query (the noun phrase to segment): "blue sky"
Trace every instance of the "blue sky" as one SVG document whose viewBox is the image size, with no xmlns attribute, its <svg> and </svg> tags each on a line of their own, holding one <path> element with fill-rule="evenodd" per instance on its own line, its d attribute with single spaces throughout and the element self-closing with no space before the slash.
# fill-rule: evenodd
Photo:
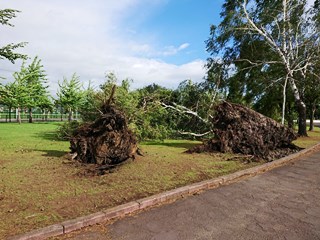
<svg viewBox="0 0 320 240">
<path fill-rule="evenodd" d="M 188 44 L 188 47 L 183 52 L 179 52 L 179 54 L 166 56 L 162 57 L 166 61 L 175 64 L 183 64 L 198 58 L 202 59 L 206 59 L 208 55 L 205 50 L 205 45 L 204 41 L 209 37 L 210 24 L 218 24 L 222 1 L 216 0 L 202 0 L 198 1 L 192 0 L 171 0 L 159 6 L 149 18 L 142 25 L 142 33 L 148 34 L 149 33 L 155 33 L 159 42 L 158 45 L 167 46 L 173 45 L 174 46 L 180 46 L 183 44 Z"/>
<path fill-rule="evenodd" d="M 205 74 L 204 64 L 208 55 L 205 50 L 205 41 L 209 36 L 210 24 L 218 24 L 223 0 L 116 0 L 67 0 L 46 1 L 42 0 L 1 0 L 1 8 L 13 8 L 21 11 L 13 22 L 16 26 L 13 28 L 1 26 L 1 33 L 0 46 L 13 42 L 26 41 L 30 43 L 21 51 L 31 57 L 39 56 L 47 73 L 51 91 L 54 95 L 58 83 L 64 76 L 68 78 L 76 71 L 85 85 L 90 79 L 96 87 L 103 82 L 105 73 L 111 71 L 115 72 L 119 79 L 133 78 L 133 88 L 141 87 L 153 83 L 157 83 L 164 86 L 174 88 L 183 80 L 188 79 L 195 81 L 201 81 Z M 11 73 L 19 70 L 21 62 L 19 61 L 14 65 L 7 61 L 1 61 L 0 75 L 8 77 L 5 81 L 12 81 Z"/>
</svg>

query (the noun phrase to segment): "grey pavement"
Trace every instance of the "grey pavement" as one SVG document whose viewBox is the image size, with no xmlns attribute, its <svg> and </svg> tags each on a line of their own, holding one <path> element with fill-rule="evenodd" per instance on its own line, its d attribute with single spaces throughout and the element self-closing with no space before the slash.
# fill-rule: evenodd
<svg viewBox="0 0 320 240">
<path fill-rule="evenodd" d="M 91 239 L 104 240 L 149 240 L 180 240 L 235 239 L 284 239 L 293 240 L 298 239 L 305 240 L 320 239 L 320 150 L 290 164 L 270 171 L 252 178 L 211 190 L 165 205 L 119 220 L 110 225 L 102 225 L 98 227 L 91 227 L 68 236 L 67 239 L 74 239 L 87 240 Z"/>
</svg>

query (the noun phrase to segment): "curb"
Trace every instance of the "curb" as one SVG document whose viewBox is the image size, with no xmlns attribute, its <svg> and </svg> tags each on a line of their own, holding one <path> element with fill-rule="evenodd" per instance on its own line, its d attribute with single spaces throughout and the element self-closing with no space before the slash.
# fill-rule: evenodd
<svg viewBox="0 0 320 240">
<path fill-rule="evenodd" d="M 222 176 L 217 178 L 196 183 L 164 192 L 124 204 L 85 216 L 65 221 L 64 222 L 39 229 L 23 234 L 10 237 L 7 240 L 40 240 L 68 233 L 82 228 L 88 226 L 114 219 L 119 218 L 132 213 L 161 204 L 177 200 L 184 197 L 195 194 L 205 190 L 216 188 L 222 185 L 227 185 L 243 179 L 249 178 L 289 163 L 304 155 L 313 151 L 320 147 L 320 143 L 319 143 L 311 147 L 303 150 L 299 152 L 265 164 L 236 172 L 228 175 Z"/>
</svg>

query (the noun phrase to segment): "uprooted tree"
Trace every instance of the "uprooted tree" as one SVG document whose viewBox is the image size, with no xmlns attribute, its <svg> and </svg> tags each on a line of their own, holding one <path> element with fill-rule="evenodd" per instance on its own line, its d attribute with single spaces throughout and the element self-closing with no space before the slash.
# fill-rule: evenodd
<svg viewBox="0 0 320 240">
<path fill-rule="evenodd" d="M 216 151 L 238 153 L 251 156 L 258 159 L 272 160 L 298 151 L 300 149 L 291 142 L 297 138 L 296 133 L 291 129 L 271 119 L 244 106 L 227 102 L 222 102 L 215 107 L 215 113 L 212 117 L 211 122 L 214 135 L 214 138 L 204 142 L 204 144 L 193 149 L 189 150 L 189 152 Z"/>
<path fill-rule="evenodd" d="M 70 140 L 71 147 L 70 148 L 74 159 L 84 163 L 93 163 L 106 168 L 114 166 L 134 157 L 137 151 L 137 141 L 135 136 L 128 127 L 126 118 L 123 112 L 117 109 L 112 103 L 115 90 L 115 86 L 114 86 L 109 100 L 104 103 L 100 109 L 101 116 L 92 123 L 80 126 L 76 131 L 74 135 Z"/>
</svg>

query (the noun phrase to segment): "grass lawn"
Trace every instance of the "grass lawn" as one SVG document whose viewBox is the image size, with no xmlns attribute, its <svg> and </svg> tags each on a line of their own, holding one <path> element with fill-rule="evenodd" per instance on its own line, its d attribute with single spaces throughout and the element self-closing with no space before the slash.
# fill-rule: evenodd
<svg viewBox="0 0 320 240">
<path fill-rule="evenodd" d="M 245 164 L 240 161 L 233 161 L 231 154 L 189 154 L 183 153 L 186 149 L 200 142 L 184 141 L 145 142 L 140 146 L 145 154 L 145 157 L 139 157 L 133 162 L 123 165 L 112 172 L 102 176 L 91 176 L 85 173 L 86 167 L 67 160 L 66 156 L 70 143 L 55 140 L 54 133 L 59 123 L 9 124 L 0 124 L 0 239 L 17 234 L 91 213 L 136 199 L 192 183 L 230 173 L 257 165 L 258 163 Z M 297 144 L 303 147 L 310 146 L 320 141 L 319 127 L 309 138 L 298 139 Z"/>
</svg>

